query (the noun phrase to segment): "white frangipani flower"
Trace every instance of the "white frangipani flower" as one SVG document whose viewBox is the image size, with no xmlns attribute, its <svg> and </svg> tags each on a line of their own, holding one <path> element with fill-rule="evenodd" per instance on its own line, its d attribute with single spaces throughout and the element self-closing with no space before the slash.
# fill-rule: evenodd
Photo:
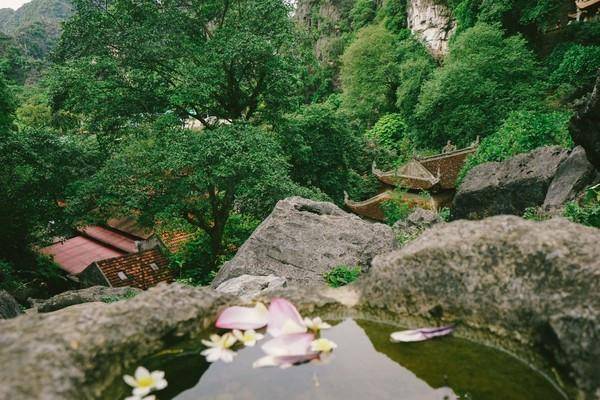
<svg viewBox="0 0 600 400">
<path fill-rule="evenodd" d="M 314 332 L 318 332 L 318 331 L 331 328 L 331 325 L 327 323 L 322 321 L 321 317 L 317 317 L 312 319 L 310 318 L 304 318 L 304 323 L 308 329 Z"/>
<path fill-rule="evenodd" d="M 235 336 L 230 333 L 225 333 L 224 335 L 220 336 L 216 334 L 211 335 L 210 340 L 202 340 L 202 343 L 209 348 L 202 351 L 201 354 L 206 357 L 207 362 L 214 362 L 220 360 L 227 362 L 232 362 L 236 353 L 230 349 L 237 340 Z"/>
<path fill-rule="evenodd" d="M 233 334 L 238 341 L 242 343 L 248 347 L 253 347 L 256 343 L 258 341 L 264 338 L 264 334 L 258 333 L 252 329 L 247 330 L 242 333 L 242 331 L 235 329 L 237 330 L 233 330 Z"/>
<path fill-rule="evenodd" d="M 143 397 L 143 398 L 139 396 L 134 396 L 126 397 L 125 400 L 156 400 L 156 396 L 152 395 L 148 395 L 150 396 Z"/>
<path fill-rule="evenodd" d="M 145 368 L 140 366 L 136 369 L 134 377 L 125 374 L 123 378 L 126 383 L 134 388 L 133 391 L 134 398 L 144 396 L 155 390 L 161 390 L 167 387 L 167 382 L 164 378 L 164 371 L 156 371 L 150 372 Z"/>
<path fill-rule="evenodd" d="M 311 350 L 315 352 L 324 353 L 328 353 L 332 351 L 333 349 L 337 348 L 337 344 L 330 340 L 325 338 L 321 338 L 311 342 Z"/>
</svg>

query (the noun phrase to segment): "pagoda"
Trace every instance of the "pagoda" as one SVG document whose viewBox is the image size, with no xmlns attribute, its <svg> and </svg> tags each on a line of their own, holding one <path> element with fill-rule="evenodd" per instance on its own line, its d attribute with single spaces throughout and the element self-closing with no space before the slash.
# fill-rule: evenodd
<svg viewBox="0 0 600 400">
<path fill-rule="evenodd" d="M 454 196 L 456 183 L 458 175 L 468 156 L 472 154 L 477 150 L 479 139 L 470 146 L 459 150 L 449 141 L 440 154 L 422 158 L 416 157 L 407 163 L 390 171 L 382 171 L 373 163 L 372 172 L 382 184 L 379 194 L 367 200 L 358 202 L 351 200 L 345 191 L 345 204 L 351 211 L 360 216 L 379 221 L 383 221 L 385 217 L 380 205 L 385 202 L 391 200 L 405 202 L 412 208 L 417 206 L 423 208 L 437 210 L 450 205 Z M 406 189 L 405 193 L 398 194 L 395 190 L 397 188 Z"/>
</svg>

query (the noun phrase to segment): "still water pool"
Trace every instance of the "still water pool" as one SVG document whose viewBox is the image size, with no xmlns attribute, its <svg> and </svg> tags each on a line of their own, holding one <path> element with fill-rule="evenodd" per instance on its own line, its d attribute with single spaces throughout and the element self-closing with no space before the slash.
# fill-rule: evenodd
<svg viewBox="0 0 600 400">
<path fill-rule="evenodd" d="M 156 394 L 159 400 L 334 400 L 431 400 L 454 399 L 493 400 L 545 400 L 564 399 L 563 395 L 543 376 L 509 354 L 459 338 L 447 337 L 419 343 L 391 343 L 388 335 L 398 327 L 369 321 L 346 319 L 322 334 L 339 345 L 327 364 L 305 364 L 282 370 L 277 368 L 252 369 L 252 363 L 263 355 L 259 343 L 255 347 L 242 349 L 231 364 L 221 363 L 209 364 L 199 355 L 200 347 L 166 350 L 139 363 L 152 370 L 165 370 L 169 386 Z M 119 381 L 113 388 L 111 398 L 125 398 L 131 389 Z"/>
</svg>

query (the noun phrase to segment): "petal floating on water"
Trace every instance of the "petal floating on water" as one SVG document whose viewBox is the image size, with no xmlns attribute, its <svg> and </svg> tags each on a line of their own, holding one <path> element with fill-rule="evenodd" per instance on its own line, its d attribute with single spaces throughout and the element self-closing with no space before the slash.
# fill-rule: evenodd
<svg viewBox="0 0 600 400">
<path fill-rule="evenodd" d="M 311 350 L 311 344 L 315 337 L 313 333 L 295 333 L 297 334 L 282 335 L 272 339 L 265 343 L 262 347 L 263 350 L 267 355 L 276 357 L 295 356 L 303 356 L 315 354 L 317 353 Z"/>
<path fill-rule="evenodd" d="M 454 328 L 453 326 L 443 326 L 445 327 L 429 328 L 423 328 L 412 330 L 407 330 L 403 331 L 393 332 L 390 336 L 392 342 L 415 342 L 428 340 L 436 337 L 443 336 L 447 335 L 453 332 Z"/>
<path fill-rule="evenodd" d="M 257 303 L 255 307 L 247 307 L 235 306 L 227 308 L 220 314 L 215 324 L 217 328 L 246 330 L 253 329 L 259 329 L 267 325 L 269 320 L 267 308 L 261 303 Z"/>
<path fill-rule="evenodd" d="M 274 337 L 279 337 L 277 336 L 298 333 L 304 333 L 307 329 L 304 321 L 293 304 L 286 300 L 281 298 L 276 298 L 271 301 L 269 308 L 267 332 Z"/>
</svg>

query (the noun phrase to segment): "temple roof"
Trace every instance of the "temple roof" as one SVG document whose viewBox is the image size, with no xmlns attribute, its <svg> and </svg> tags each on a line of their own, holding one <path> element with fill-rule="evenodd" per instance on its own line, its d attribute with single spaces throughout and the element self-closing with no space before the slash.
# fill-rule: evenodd
<svg viewBox="0 0 600 400">
<path fill-rule="evenodd" d="M 423 158 L 416 158 L 394 170 L 385 172 L 379 170 L 373 165 L 373 174 L 381 181 L 387 184 L 415 190 L 454 189 L 458 175 L 467 157 L 476 151 L 477 146 L 476 144 L 470 147 Z"/>
<path fill-rule="evenodd" d="M 600 0 L 579 0 L 575 2 L 577 7 L 580 9 L 585 9 L 591 7 L 595 5 L 600 5 Z"/>
</svg>

